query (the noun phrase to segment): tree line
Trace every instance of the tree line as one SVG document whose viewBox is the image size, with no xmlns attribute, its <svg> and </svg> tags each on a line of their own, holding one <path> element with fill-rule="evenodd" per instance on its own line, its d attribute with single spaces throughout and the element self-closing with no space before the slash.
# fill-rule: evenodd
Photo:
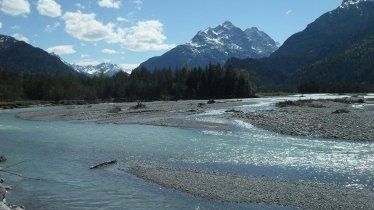
<svg viewBox="0 0 374 210">
<path fill-rule="evenodd" d="M 91 78 L 75 74 L 30 74 L 16 73 L 4 70 L 0 70 L 0 101 L 28 100 L 46 100 L 51 101 L 72 100 L 99 101 L 116 100 L 130 101 L 137 100 L 166 100 L 189 99 L 228 98 L 240 98 L 253 97 L 256 91 L 255 76 L 244 70 L 236 70 L 229 66 L 225 67 L 211 64 L 203 68 L 197 68 L 189 69 L 187 65 L 181 69 L 172 70 L 170 69 L 162 69 L 151 72 L 144 68 L 137 69 L 130 74 L 120 72 L 112 77 L 108 77 L 103 74 L 98 75 Z"/>
</svg>

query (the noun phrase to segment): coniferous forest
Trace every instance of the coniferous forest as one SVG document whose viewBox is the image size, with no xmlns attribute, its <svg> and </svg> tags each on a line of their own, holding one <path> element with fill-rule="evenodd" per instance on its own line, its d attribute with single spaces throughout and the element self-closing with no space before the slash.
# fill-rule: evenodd
<svg viewBox="0 0 374 210">
<path fill-rule="evenodd" d="M 181 69 L 174 70 L 168 69 L 164 69 L 151 72 L 144 68 L 135 70 L 130 74 L 121 72 L 112 77 L 108 77 L 103 74 L 91 78 L 76 74 L 25 74 L 12 72 L 4 70 L 0 71 L 0 101 L 29 100 L 39 100 L 54 101 L 69 100 L 104 101 L 112 100 L 123 101 L 146 100 L 206 99 L 208 98 L 242 98 L 254 96 L 256 88 L 255 81 L 255 76 L 245 71 L 239 71 L 229 67 L 224 68 L 220 65 L 210 65 L 204 68 L 199 68 L 189 69 L 187 66 Z"/>
</svg>

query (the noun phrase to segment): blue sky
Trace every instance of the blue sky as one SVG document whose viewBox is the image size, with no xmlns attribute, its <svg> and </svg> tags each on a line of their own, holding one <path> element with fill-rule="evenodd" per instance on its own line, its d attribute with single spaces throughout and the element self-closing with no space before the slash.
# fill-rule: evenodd
<svg viewBox="0 0 374 210">
<path fill-rule="evenodd" d="M 204 0 L 83 0 L 79 1 L 65 0 L 0 0 L 0 33 L 13 36 L 50 52 L 54 52 L 70 63 L 87 64 L 94 64 L 102 62 L 110 62 L 127 66 L 138 64 L 153 56 L 160 55 L 176 45 L 186 43 L 200 30 L 210 27 L 214 27 L 228 20 L 237 26 L 243 29 L 255 26 L 269 34 L 275 40 L 282 43 L 292 34 L 302 30 L 311 22 L 324 13 L 334 9 L 340 5 L 343 0 Z"/>
</svg>

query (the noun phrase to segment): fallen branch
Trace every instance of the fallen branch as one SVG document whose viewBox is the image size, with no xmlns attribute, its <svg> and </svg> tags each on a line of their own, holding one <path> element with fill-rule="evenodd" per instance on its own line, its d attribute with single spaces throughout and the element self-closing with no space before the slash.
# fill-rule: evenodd
<svg viewBox="0 0 374 210">
<path fill-rule="evenodd" d="M 7 166 L 2 169 L 7 169 L 13 167 L 14 167 L 23 163 L 27 162 L 27 160 L 26 160 L 19 162 L 12 165 Z"/>
<path fill-rule="evenodd" d="M 5 170 L 2 168 L 0 168 L 0 172 L 2 172 L 17 176 L 23 178 L 33 180 L 41 181 L 43 180 L 39 178 L 35 178 L 27 177 L 17 173 Z"/>
<path fill-rule="evenodd" d="M 110 160 L 112 161 L 108 161 L 95 165 L 90 167 L 90 169 L 95 169 L 109 165 L 116 164 L 117 162 L 117 160 Z"/>
</svg>

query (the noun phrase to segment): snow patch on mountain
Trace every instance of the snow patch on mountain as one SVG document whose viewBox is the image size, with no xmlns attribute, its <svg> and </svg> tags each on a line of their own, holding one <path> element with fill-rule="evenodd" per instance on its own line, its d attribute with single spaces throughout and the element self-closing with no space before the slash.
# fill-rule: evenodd
<svg viewBox="0 0 374 210">
<path fill-rule="evenodd" d="M 154 57 L 149 59 L 140 65 L 142 67 L 146 67 L 148 70 L 153 71 L 157 69 L 168 68 L 174 69 L 181 68 L 185 65 L 192 67 L 203 67 L 211 63 L 217 63 L 224 64 L 229 59 L 233 57 L 240 58 L 260 58 L 267 57 L 278 49 L 278 44 L 264 32 L 255 27 L 243 30 L 235 26 L 229 21 L 227 21 L 213 28 L 209 27 L 198 32 L 191 40 L 184 44 L 178 46 L 160 56 Z"/>
<path fill-rule="evenodd" d="M 343 2 L 341 6 L 339 7 L 344 8 L 346 8 L 352 6 L 359 6 L 357 5 L 363 2 L 374 2 L 374 0 L 343 0 Z"/>
<path fill-rule="evenodd" d="M 84 74 L 88 76 L 97 76 L 101 74 L 101 73 L 107 76 L 113 76 L 119 72 L 123 71 L 124 73 L 125 71 L 125 69 L 118 65 L 109 63 L 100 63 L 102 64 L 95 65 L 91 65 L 83 66 L 75 64 L 72 64 L 71 67 L 76 71 L 82 74 Z"/>
<path fill-rule="evenodd" d="M 244 31 L 239 28 L 235 27 L 231 22 L 227 21 L 222 24 L 214 28 L 207 28 L 198 32 L 196 36 L 191 40 L 184 45 L 187 47 L 192 48 L 191 50 L 196 53 L 199 53 L 203 51 L 208 51 L 208 49 L 213 49 L 223 53 L 228 54 L 235 56 L 239 54 L 243 54 L 249 57 L 264 57 L 268 56 L 273 52 L 278 49 L 277 43 L 273 40 L 265 33 L 254 27 L 247 29 Z"/>
</svg>

